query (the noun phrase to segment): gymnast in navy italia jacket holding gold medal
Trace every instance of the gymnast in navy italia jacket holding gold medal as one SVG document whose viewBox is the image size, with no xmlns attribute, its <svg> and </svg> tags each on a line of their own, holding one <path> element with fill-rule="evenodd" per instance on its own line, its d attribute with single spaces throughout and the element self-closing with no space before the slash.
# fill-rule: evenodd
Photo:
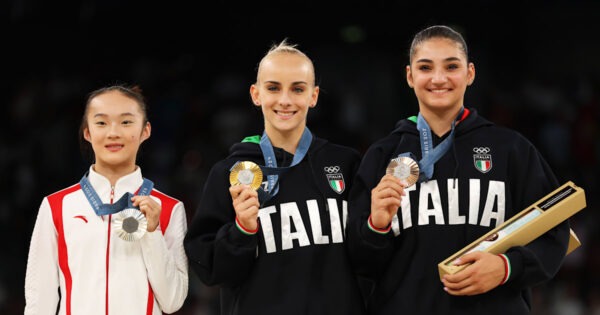
<svg viewBox="0 0 600 315">
<path fill-rule="evenodd" d="M 284 40 L 270 49 L 259 64 L 256 83 L 250 87 L 252 101 L 263 110 L 264 130 L 262 135 L 249 137 L 231 147 L 229 156 L 213 166 L 204 187 L 200 201 L 184 242 L 190 265 L 204 283 L 220 286 L 222 315 L 282 315 L 366 314 L 356 279 L 350 266 L 344 242 L 347 211 L 347 195 L 361 157 L 356 150 L 331 143 L 312 134 L 305 124 L 309 109 L 316 105 L 319 93 L 312 62 L 305 54 Z"/>
<path fill-rule="evenodd" d="M 496 125 L 478 115 L 475 109 L 464 107 L 464 93 L 475 77 L 475 66 L 469 61 L 466 43 L 459 33 L 446 26 L 432 26 L 421 31 L 414 37 L 410 51 L 410 63 L 406 68 L 407 82 L 414 91 L 419 103 L 419 115 L 398 121 L 394 131 L 371 146 L 364 155 L 350 194 L 347 244 L 352 261 L 359 273 L 369 278 L 374 284 L 367 297 L 369 314 L 441 315 L 494 314 L 529 314 L 531 309 L 531 287 L 551 279 L 560 268 L 566 252 L 569 234 L 569 221 L 563 222 L 526 246 L 514 247 L 499 255 L 478 251 L 463 255 L 455 264 L 470 264 L 456 274 L 447 274 L 440 280 L 437 264 L 441 262 L 557 188 L 558 182 L 550 168 L 533 145 L 519 133 Z"/>
</svg>

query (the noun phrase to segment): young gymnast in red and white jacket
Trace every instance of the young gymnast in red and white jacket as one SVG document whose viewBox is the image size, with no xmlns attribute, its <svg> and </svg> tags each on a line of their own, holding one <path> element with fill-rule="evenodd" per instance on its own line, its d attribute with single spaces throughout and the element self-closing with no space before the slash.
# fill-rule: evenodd
<svg viewBox="0 0 600 315">
<path fill-rule="evenodd" d="M 25 279 L 25 314 L 57 314 L 154 315 L 174 312 L 181 308 L 188 291 L 188 267 L 183 245 L 183 239 L 187 229 L 184 203 L 153 188 L 153 183 L 143 177 L 140 167 L 136 165 L 136 156 L 141 143 L 150 138 L 151 128 L 147 118 L 146 104 L 139 88 L 117 85 L 95 90 L 88 97 L 80 131 L 83 145 L 91 145 L 95 161 L 79 183 L 45 197 L 41 204 L 31 239 Z"/>
</svg>

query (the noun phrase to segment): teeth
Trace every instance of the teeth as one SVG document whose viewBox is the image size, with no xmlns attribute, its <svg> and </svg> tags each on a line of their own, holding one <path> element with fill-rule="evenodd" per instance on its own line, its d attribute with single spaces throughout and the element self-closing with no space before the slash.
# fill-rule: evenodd
<svg viewBox="0 0 600 315">
<path fill-rule="evenodd" d="M 285 112 L 277 111 L 277 114 L 281 116 L 291 116 L 295 113 L 293 112 Z"/>
</svg>

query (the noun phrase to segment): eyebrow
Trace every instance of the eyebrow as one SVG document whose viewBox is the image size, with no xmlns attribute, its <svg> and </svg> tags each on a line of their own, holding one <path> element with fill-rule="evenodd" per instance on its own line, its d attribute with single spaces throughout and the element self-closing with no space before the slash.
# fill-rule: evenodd
<svg viewBox="0 0 600 315">
<path fill-rule="evenodd" d="M 291 83 L 293 84 L 291 85 L 296 85 L 303 84 L 308 85 L 308 82 L 304 81 L 296 81 Z M 277 81 L 266 81 L 263 83 L 274 84 L 281 85 L 281 82 Z"/>
<path fill-rule="evenodd" d="M 95 117 L 106 117 L 110 115 L 103 113 L 102 113 L 98 113 L 93 116 Z M 129 112 L 125 112 L 125 113 L 120 114 L 121 117 L 126 116 L 135 116 L 134 114 Z"/>
<path fill-rule="evenodd" d="M 444 62 L 461 61 L 461 59 L 457 57 L 449 57 L 445 59 L 444 58 Z M 433 61 L 432 60 L 423 58 L 416 61 L 417 63 L 421 62 L 428 63 L 433 63 Z"/>
</svg>

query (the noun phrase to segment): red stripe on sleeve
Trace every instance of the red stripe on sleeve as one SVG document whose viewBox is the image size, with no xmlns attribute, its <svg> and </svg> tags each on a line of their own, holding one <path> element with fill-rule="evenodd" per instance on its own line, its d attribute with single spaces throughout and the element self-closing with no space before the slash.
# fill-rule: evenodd
<svg viewBox="0 0 600 315">
<path fill-rule="evenodd" d="M 57 232 L 58 256 L 59 266 L 65 278 L 66 292 L 65 302 L 66 308 L 66 315 L 71 315 L 71 305 L 72 279 L 68 262 L 68 254 L 64 232 L 63 219 L 63 200 L 66 195 L 80 189 L 80 185 L 78 184 L 48 196 L 48 199 L 52 214 L 53 221 Z"/>
</svg>

